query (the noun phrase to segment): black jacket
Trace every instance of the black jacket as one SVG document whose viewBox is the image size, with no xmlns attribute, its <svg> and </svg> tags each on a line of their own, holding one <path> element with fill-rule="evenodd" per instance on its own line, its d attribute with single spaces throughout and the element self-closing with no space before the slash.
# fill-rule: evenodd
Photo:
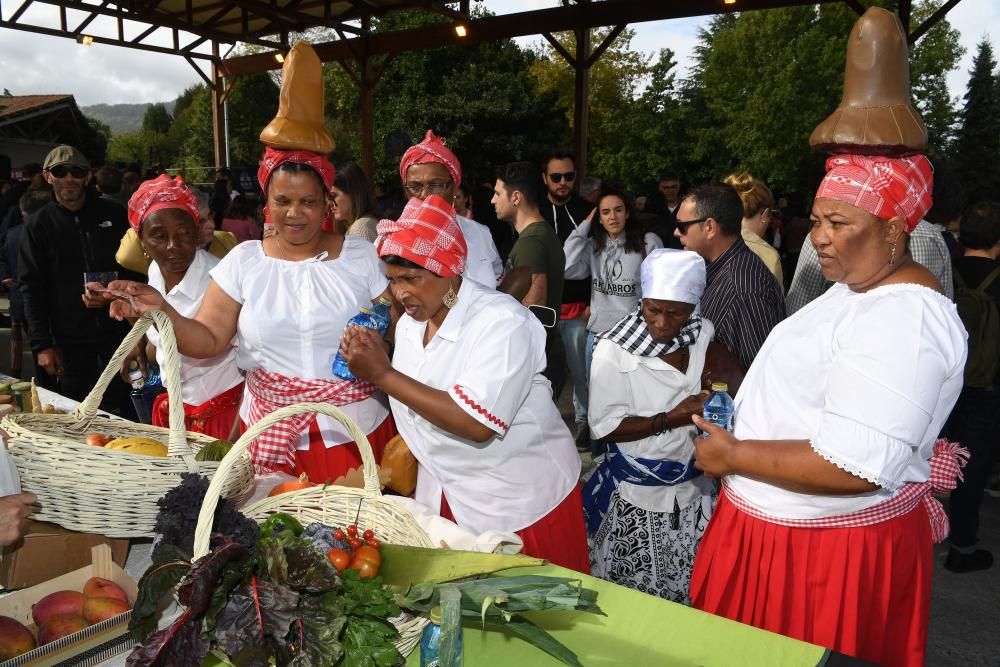
<svg viewBox="0 0 1000 667">
<path fill-rule="evenodd" d="M 84 271 L 117 271 L 119 279 L 142 280 L 142 276 L 125 270 L 115 262 L 115 254 L 129 226 L 122 206 L 96 198 L 88 198 L 80 212 L 69 211 L 53 201 L 32 215 L 24 224 L 21 234 L 18 261 L 18 280 L 24 301 L 25 317 L 31 336 L 31 349 L 36 352 L 53 346 L 82 345 L 113 339 L 120 340 L 128 330 L 127 325 L 111 319 L 106 309 L 88 309 L 82 302 Z"/>
<path fill-rule="evenodd" d="M 543 200 L 539 207 L 544 219 L 554 227 L 561 242 L 564 243 L 571 233 L 590 213 L 595 207 L 573 193 L 569 200 L 561 205 L 553 204 L 547 197 Z M 589 279 L 564 280 L 563 295 L 563 303 L 589 303 L 590 299 L 591 285 Z"/>
</svg>

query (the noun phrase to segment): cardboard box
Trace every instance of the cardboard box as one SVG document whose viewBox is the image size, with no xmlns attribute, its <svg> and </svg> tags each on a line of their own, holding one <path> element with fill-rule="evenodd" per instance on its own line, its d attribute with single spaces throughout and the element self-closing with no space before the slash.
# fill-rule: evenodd
<svg viewBox="0 0 1000 667">
<path fill-rule="evenodd" d="M 131 610 L 73 634 L 1 663 L 0 667 L 40 667 L 60 664 L 95 665 L 132 648 L 135 644 L 128 632 L 128 624 L 131 614 Z M 123 569 L 112 561 L 110 548 L 106 543 L 92 547 L 92 564 L 37 585 L 0 598 L 0 615 L 12 617 L 37 634 L 31 614 L 31 606 L 50 593 L 65 590 L 81 591 L 88 579 L 95 576 L 108 579 L 119 585 L 125 592 L 131 605 L 135 602 L 138 590 L 136 583 Z"/>
<path fill-rule="evenodd" d="M 92 561 L 91 548 L 104 543 L 110 548 L 113 561 L 120 566 L 124 566 L 128 553 L 129 543 L 128 539 L 113 539 L 98 535 L 70 531 L 54 524 L 33 521 L 29 520 L 23 540 L 0 551 L 0 585 L 8 589 L 18 589 L 37 585 L 77 569 L 88 566 Z"/>
</svg>

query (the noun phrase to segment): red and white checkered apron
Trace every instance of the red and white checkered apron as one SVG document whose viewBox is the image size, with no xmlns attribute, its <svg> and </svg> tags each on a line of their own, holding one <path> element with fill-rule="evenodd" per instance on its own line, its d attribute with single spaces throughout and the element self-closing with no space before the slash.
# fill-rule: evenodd
<svg viewBox="0 0 1000 667">
<path fill-rule="evenodd" d="M 872 525 L 905 515 L 914 509 L 919 503 L 923 502 L 931 523 L 932 537 L 935 543 L 942 542 L 949 533 L 949 521 L 941 503 L 931 494 L 948 492 L 954 489 L 962 476 L 961 471 L 969 458 L 969 451 L 958 444 L 942 438 L 936 441 L 933 454 L 930 460 L 930 477 L 925 483 L 908 483 L 893 497 L 876 505 L 844 515 L 811 519 L 790 519 L 774 517 L 761 512 L 738 495 L 723 481 L 728 498 L 741 511 L 755 518 L 775 524 L 792 527 L 821 528 L 859 527 Z"/>
<path fill-rule="evenodd" d="M 341 380 L 331 381 L 318 379 L 310 380 L 290 377 L 257 369 L 247 373 L 246 386 L 253 399 L 250 406 L 248 427 L 277 409 L 298 403 L 328 403 L 339 407 L 370 397 L 377 389 L 369 382 Z M 302 434 L 307 432 L 317 416 L 313 413 L 285 418 L 269 428 L 254 440 L 249 449 L 255 474 L 264 474 L 281 469 L 295 469 L 295 442 Z"/>
</svg>

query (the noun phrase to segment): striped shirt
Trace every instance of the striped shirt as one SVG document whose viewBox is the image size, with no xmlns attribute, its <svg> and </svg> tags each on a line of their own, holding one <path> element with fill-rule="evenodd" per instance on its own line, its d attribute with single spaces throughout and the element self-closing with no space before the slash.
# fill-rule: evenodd
<svg viewBox="0 0 1000 667">
<path fill-rule="evenodd" d="M 744 369 L 748 368 L 773 327 L 784 318 L 785 312 L 781 291 L 774 277 L 759 258 L 748 247 L 742 238 L 737 238 L 733 245 L 715 260 L 707 265 L 707 285 L 701 301 L 702 315 L 715 325 L 715 340 L 731 351 L 737 358 Z"/>
<path fill-rule="evenodd" d="M 942 287 L 944 294 L 949 298 L 954 299 L 952 268 L 949 251 L 941 233 L 941 228 L 922 219 L 910 235 L 908 246 L 914 260 L 929 270 L 938 280 Z M 809 236 L 803 243 L 793 279 L 785 299 L 786 312 L 791 315 L 824 293 L 833 283 L 825 278 L 818 260 L 818 256 Z"/>
</svg>

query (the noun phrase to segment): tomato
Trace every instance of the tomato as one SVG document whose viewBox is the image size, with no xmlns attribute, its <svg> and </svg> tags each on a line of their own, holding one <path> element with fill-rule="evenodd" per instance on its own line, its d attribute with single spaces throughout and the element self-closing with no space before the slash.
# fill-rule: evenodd
<svg viewBox="0 0 1000 667">
<path fill-rule="evenodd" d="M 352 557 L 352 564 L 364 561 L 372 562 L 377 565 L 381 565 L 381 555 L 378 550 L 369 545 L 364 545 L 356 549 Z"/>
<path fill-rule="evenodd" d="M 362 561 L 357 567 L 359 579 L 369 579 L 377 576 L 379 570 L 379 566 L 369 561 Z"/>
<path fill-rule="evenodd" d="M 366 529 L 363 534 L 363 539 L 367 541 L 373 538 L 375 533 L 374 532 L 374 531 L 370 529 Z"/>
<path fill-rule="evenodd" d="M 380 546 L 380 541 L 376 538 L 373 538 L 366 540 L 366 544 L 373 548 L 377 550 Z"/>
<path fill-rule="evenodd" d="M 87 436 L 85 443 L 92 446 L 104 447 L 109 440 L 108 436 L 100 433 L 94 433 Z"/>
<path fill-rule="evenodd" d="M 351 537 L 356 537 L 358 533 L 358 529 L 356 525 L 352 524 L 348 526 L 347 530 L 347 534 Z"/>
<path fill-rule="evenodd" d="M 348 537 L 348 543 L 352 550 L 356 550 L 362 546 L 363 542 L 360 538 L 356 537 Z"/>
<path fill-rule="evenodd" d="M 343 530 L 339 528 L 337 528 L 333 535 L 335 540 L 339 541 L 343 541 L 345 538 L 345 534 Z"/>
<path fill-rule="evenodd" d="M 330 561 L 338 571 L 342 571 L 348 567 L 351 559 L 350 554 L 342 549 L 334 548 L 327 552 L 327 556 Z"/>
</svg>

